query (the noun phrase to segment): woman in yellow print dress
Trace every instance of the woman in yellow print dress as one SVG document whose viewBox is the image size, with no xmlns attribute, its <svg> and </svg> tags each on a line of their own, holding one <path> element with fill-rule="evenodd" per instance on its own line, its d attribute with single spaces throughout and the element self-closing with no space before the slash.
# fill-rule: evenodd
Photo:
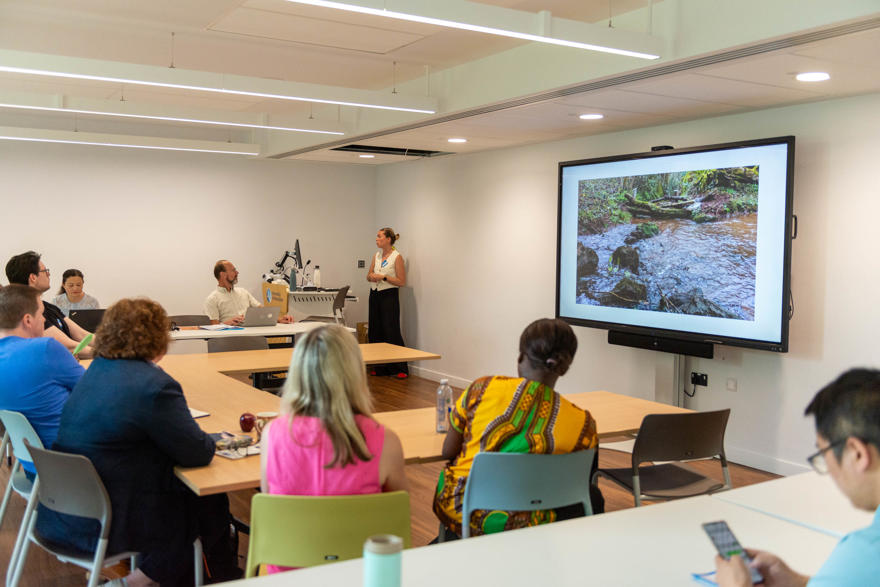
<svg viewBox="0 0 880 587">
<path fill-rule="evenodd" d="M 458 399 L 450 416 L 450 426 L 443 448 L 443 457 L 450 461 L 440 475 L 433 508 L 436 515 L 449 531 L 461 535 L 463 495 L 469 472 L 475 456 L 480 452 L 501 452 L 555 454 L 566 453 L 598 447 L 596 424 L 589 412 L 577 407 L 553 390 L 557 379 L 566 373 L 575 355 L 577 340 L 570 326 L 560 319 L 541 319 L 530 324 L 521 334 L 518 361 L 518 377 L 488 376 L 475 380 Z M 563 516 L 571 517 L 569 512 L 548 510 L 531 512 L 476 511 L 471 519 L 471 534 L 476 535 L 551 522 Z M 604 501 L 597 488 L 593 488 L 591 497 L 594 513 L 604 512 Z"/>
</svg>

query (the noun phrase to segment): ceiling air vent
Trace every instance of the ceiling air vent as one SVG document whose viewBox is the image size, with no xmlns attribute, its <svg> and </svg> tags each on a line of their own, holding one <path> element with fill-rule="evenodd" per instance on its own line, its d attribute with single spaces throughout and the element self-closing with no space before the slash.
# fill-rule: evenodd
<svg viewBox="0 0 880 587">
<path fill-rule="evenodd" d="M 404 157 L 430 157 L 453 154 L 449 152 L 436 151 L 419 149 L 412 149 L 388 147 L 365 145 L 352 144 L 332 149 L 332 150 L 367 154 L 384 155 L 394 155 Z"/>
</svg>

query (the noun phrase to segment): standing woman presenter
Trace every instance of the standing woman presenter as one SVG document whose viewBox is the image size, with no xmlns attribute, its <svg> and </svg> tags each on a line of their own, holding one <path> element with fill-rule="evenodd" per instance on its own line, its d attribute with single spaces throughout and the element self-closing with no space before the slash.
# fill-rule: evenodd
<svg viewBox="0 0 880 587">
<path fill-rule="evenodd" d="M 393 245 L 401 237 L 388 227 L 379 230 L 376 237 L 376 244 L 379 250 L 375 255 L 367 273 L 367 281 L 370 282 L 368 336 L 369 343 L 383 342 L 404 346 L 404 342 L 400 330 L 400 317 L 399 288 L 406 285 L 406 275 L 404 261 L 402 257 Z M 408 377 L 408 368 L 405 362 L 385 365 L 377 365 L 374 373 L 378 375 L 392 375 L 402 379 Z"/>
</svg>

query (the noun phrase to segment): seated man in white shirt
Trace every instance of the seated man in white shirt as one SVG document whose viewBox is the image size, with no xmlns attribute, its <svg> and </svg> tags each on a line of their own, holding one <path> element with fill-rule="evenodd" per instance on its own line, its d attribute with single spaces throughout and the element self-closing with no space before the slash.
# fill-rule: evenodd
<svg viewBox="0 0 880 587">
<path fill-rule="evenodd" d="M 247 289 L 235 288 L 239 274 L 234 265 L 229 260 L 218 260 L 214 267 L 214 275 L 218 282 L 218 288 L 210 294 L 206 300 L 204 309 L 212 324 L 217 324 L 221 323 L 233 326 L 239 326 L 244 320 L 244 314 L 249 307 L 261 307 L 262 305 Z M 278 323 L 290 323 L 294 322 L 293 316 L 285 315 L 278 318 Z"/>
</svg>

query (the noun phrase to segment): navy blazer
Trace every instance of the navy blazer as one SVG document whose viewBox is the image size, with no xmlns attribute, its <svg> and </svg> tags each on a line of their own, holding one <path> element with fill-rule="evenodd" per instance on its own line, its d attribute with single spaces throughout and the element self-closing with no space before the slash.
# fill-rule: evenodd
<svg viewBox="0 0 880 587">
<path fill-rule="evenodd" d="M 153 363 L 142 360 L 116 360 L 96 358 L 72 392 L 63 410 L 59 433 L 53 448 L 59 451 L 84 455 L 91 459 L 109 494 L 113 510 L 108 552 L 127 550 L 150 550 L 151 545 L 162 544 L 164 536 L 178 532 L 195 533 L 188 520 L 192 518 L 186 507 L 188 490 L 174 475 L 173 468 L 177 465 L 188 467 L 207 465 L 213 457 L 215 445 L 212 439 L 200 429 L 191 416 L 179 383 Z M 37 530 L 45 537 L 84 547 L 96 530 L 95 525 L 69 516 L 46 515 L 42 508 Z"/>
</svg>

